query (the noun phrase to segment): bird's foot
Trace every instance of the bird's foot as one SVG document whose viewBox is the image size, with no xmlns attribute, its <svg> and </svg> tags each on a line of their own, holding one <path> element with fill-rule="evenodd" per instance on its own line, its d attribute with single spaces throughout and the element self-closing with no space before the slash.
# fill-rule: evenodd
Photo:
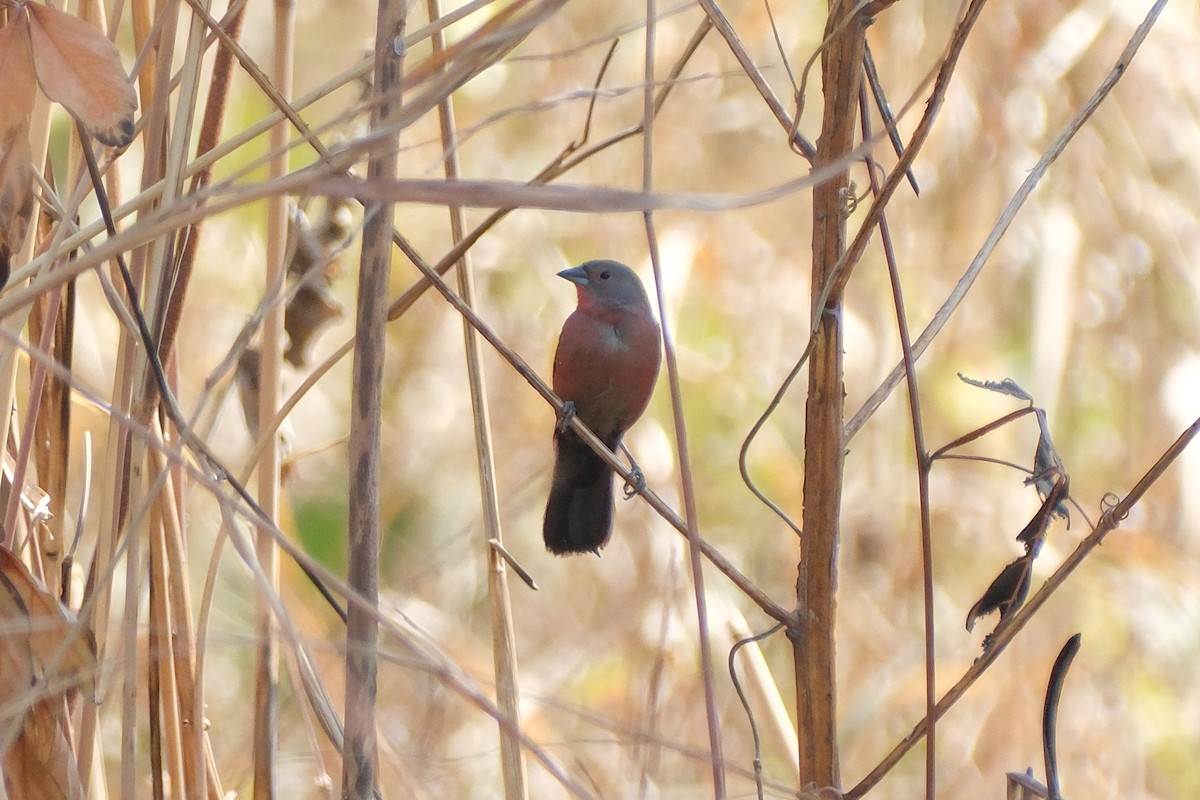
<svg viewBox="0 0 1200 800">
<path fill-rule="evenodd" d="M 619 448 L 629 460 L 630 464 L 630 479 L 626 481 L 623 490 L 623 495 L 626 500 L 643 493 L 647 487 L 646 481 L 643 473 L 636 461 L 627 447 L 622 443 Z"/>
<path fill-rule="evenodd" d="M 573 401 L 568 400 L 564 402 L 563 408 L 558 417 L 556 425 L 556 433 L 561 434 L 565 433 L 569 428 L 572 420 L 576 415 L 576 407 Z"/>
<path fill-rule="evenodd" d="M 647 484 L 643 473 L 638 465 L 631 459 L 631 464 L 630 477 L 625 483 L 623 490 L 623 495 L 626 500 L 643 493 L 647 489 Z"/>
</svg>

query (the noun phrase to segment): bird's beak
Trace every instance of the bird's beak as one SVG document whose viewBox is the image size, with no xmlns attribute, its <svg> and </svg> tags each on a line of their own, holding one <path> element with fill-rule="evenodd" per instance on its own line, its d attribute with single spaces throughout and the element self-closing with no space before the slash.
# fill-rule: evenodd
<svg viewBox="0 0 1200 800">
<path fill-rule="evenodd" d="M 564 270 L 557 273 L 558 276 L 567 280 L 581 287 L 587 286 L 589 283 L 586 272 L 582 267 L 577 267 Z"/>
</svg>

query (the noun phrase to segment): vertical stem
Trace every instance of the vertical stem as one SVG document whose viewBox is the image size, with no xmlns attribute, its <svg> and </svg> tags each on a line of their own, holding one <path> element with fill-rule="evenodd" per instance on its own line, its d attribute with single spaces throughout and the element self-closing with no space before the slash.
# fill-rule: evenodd
<svg viewBox="0 0 1200 800">
<path fill-rule="evenodd" d="M 146 441 L 138 437 L 129 437 L 125 443 L 124 462 L 119 468 L 126 477 L 124 508 L 119 508 L 114 530 L 121 531 L 128 541 L 121 642 L 123 659 L 121 796 L 134 796 L 137 791 L 137 766 L 139 727 L 137 720 L 137 693 L 144 679 L 139 673 L 139 612 L 142 582 L 140 542 L 150 529 L 143 514 L 131 520 L 127 511 L 151 501 Z M 140 176 L 143 187 L 161 179 L 168 193 L 177 191 L 179 171 L 172 168 L 172 181 L 168 181 L 171 122 L 170 86 L 180 4 L 167 3 L 158 8 L 156 24 L 161 25 L 161 37 L 153 50 L 155 58 L 144 65 L 153 69 L 143 74 L 140 84 L 145 121 L 143 162 Z M 146 425 L 155 411 L 158 395 L 150 380 L 150 353 L 130 336 L 122 334 L 120 359 L 128 371 L 119 381 L 120 389 L 115 395 L 127 402 L 131 418 Z M 168 236 L 161 236 L 134 251 L 129 265 L 132 281 L 141 298 L 156 298 L 162 270 L 156 268 L 167 262 Z M 140 19 L 147 21 L 148 4 L 135 3 L 135 33 Z M 151 207 L 144 207 L 138 215 L 151 213 Z M 135 306 L 138 300 L 130 295 L 129 302 Z M 114 398 L 114 408 L 121 404 Z"/>
<path fill-rule="evenodd" d="M 232 51 L 227 47 L 219 46 L 215 58 L 208 89 L 208 93 L 196 148 L 197 157 L 206 154 L 217 145 L 225 115 L 234 72 Z M 178 270 L 174 278 L 171 299 L 163 324 L 160 351 L 164 363 L 171 359 L 192 274 L 201 241 L 203 219 L 193 224 L 184 239 Z M 226 18 L 226 33 L 235 41 L 239 38 L 245 16 L 246 5 L 241 5 Z M 189 192 L 195 194 L 208 187 L 211 182 L 213 165 L 209 165 L 192 177 Z"/>
<path fill-rule="evenodd" d="M 275 798 L 278 733 L 279 639 L 269 602 L 261 593 L 256 597 L 255 628 L 257 643 L 255 682 L 254 748 L 253 786 L 255 798 Z M 261 334 L 258 420 L 272 419 L 280 399 L 280 358 L 283 335 L 283 310 L 281 304 L 272 304 L 264 317 Z M 286 196 L 273 196 L 268 200 L 267 220 L 266 265 L 264 277 L 264 297 L 279 291 L 286 268 L 288 217 Z M 295 13 L 295 0 L 275 0 L 274 50 L 271 78 L 281 96 L 288 100 L 292 93 L 293 34 Z M 258 466 L 258 503 L 274 522 L 279 519 L 280 449 L 278 437 L 272 431 Z M 280 122 L 269 131 L 269 178 L 281 177 L 288 172 L 288 123 Z M 279 553 L 271 531 L 262 526 L 256 536 L 256 556 L 273 589 L 277 590 L 279 578 Z"/>
<path fill-rule="evenodd" d="M 485 380 L 481 360 L 478 334 L 464 317 L 463 328 L 483 515 L 483 551 L 487 567 L 497 705 L 505 717 L 499 724 L 501 766 L 506 800 L 523 800 L 528 797 L 527 772 L 524 754 L 521 748 L 520 691 L 511 603 L 505 562 L 490 542 L 503 541 Z M 452 181 L 460 178 L 457 137 L 453 103 L 450 96 L 445 96 L 438 105 L 446 177 Z M 473 307 L 475 290 L 469 251 L 456 263 L 459 291 L 464 303 Z M 465 218 L 462 206 L 449 206 L 452 243 L 459 244 L 465 236 Z M 444 49 L 444 33 L 440 29 L 430 36 L 434 57 L 438 58 Z M 441 17 L 440 0 L 426 0 L 429 19 L 434 22 Z"/>
<path fill-rule="evenodd" d="M 920 538 L 924 616 L 926 716 L 928 720 L 926 748 L 926 798 L 934 798 L 936 786 L 935 708 L 936 702 L 935 618 L 933 603 L 933 564 L 929 478 L 931 461 L 925 445 L 919 390 L 915 372 L 915 360 L 897 261 L 886 215 L 881 212 L 878 217 L 878 225 L 893 296 L 909 401 L 917 475 L 920 516 Z M 870 117 L 865 88 L 860 91 L 860 112 L 864 138 L 871 138 Z M 867 164 L 872 193 L 878 198 L 881 191 L 874 158 L 868 155 Z"/>
<path fill-rule="evenodd" d="M 373 202 L 365 205 L 362 249 L 357 300 L 349 448 L 349 538 L 348 583 L 351 590 L 347 622 L 345 724 L 342 797 L 351 800 L 371 800 L 377 780 L 377 750 L 375 728 L 377 622 L 375 617 L 378 595 L 380 418 L 389 272 L 391 260 L 393 203 Z M 401 0 L 379 0 L 375 43 L 374 106 L 371 116 L 372 133 L 387 129 L 400 110 L 406 4 Z M 395 137 L 380 138 L 368 161 L 368 180 L 394 179 L 397 165 Z"/>
<path fill-rule="evenodd" d="M 844 171 L 814 189 L 812 313 L 820 318 L 809 368 L 806 412 L 803 535 L 797 582 L 797 618 L 791 631 L 796 677 L 801 786 L 838 787 L 840 783 L 836 722 L 835 641 L 836 581 L 843 465 L 843 384 L 841 295 L 832 296 L 819 308 L 820 296 L 845 247 L 848 172 Z M 830 5 L 822 59 L 824 105 L 822 129 L 814 162 L 814 169 L 842 160 L 853 148 L 864 36 L 861 21 L 851 0 L 834 0 Z"/>
<path fill-rule="evenodd" d="M 698 648 L 704 698 L 714 799 L 724 800 L 727 792 L 719 713 L 717 706 L 704 578 L 695 490 L 690 463 L 690 456 L 675 349 L 667 316 L 657 235 L 652 213 L 646 210 L 643 215 L 661 325 L 667 375 L 669 383 L 687 531 L 689 560 L 697 618 Z M 642 180 L 643 190 L 649 194 L 653 188 L 653 153 L 655 102 L 654 97 L 657 6 L 656 0 L 646 0 L 646 39 L 644 61 Z"/>
</svg>

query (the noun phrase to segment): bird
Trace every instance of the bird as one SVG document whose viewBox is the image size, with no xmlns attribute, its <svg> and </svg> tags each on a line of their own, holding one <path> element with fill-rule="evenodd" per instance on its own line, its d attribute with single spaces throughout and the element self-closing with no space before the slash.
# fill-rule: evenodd
<svg viewBox="0 0 1200 800">
<path fill-rule="evenodd" d="M 613 471 L 568 424 L 574 414 L 612 451 L 616 451 L 624 434 L 646 410 L 656 381 L 661 361 L 660 331 L 641 280 L 631 268 L 613 260 L 593 260 L 556 274 L 576 285 L 577 307 L 564 323 L 554 357 L 551 387 L 566 405 L 554 434 L 555 458 L 552 481 L 543 524 L 543 537 L 547 550 L 556 555 L 596 553 L 610 540 L 613 524 Z"/>
</svg>

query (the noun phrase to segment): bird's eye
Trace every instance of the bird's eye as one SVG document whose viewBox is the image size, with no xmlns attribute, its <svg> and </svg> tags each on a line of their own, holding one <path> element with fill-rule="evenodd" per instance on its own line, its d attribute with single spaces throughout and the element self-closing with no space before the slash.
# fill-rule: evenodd
<svg viewBox="0 0 1200 800">
<path fill-rule="evenodd" d="M 611 274 L 609 270 L 605 270 L 601 272 L 599 277 L 603 280 L 609 279 Z"/>
</svg>

